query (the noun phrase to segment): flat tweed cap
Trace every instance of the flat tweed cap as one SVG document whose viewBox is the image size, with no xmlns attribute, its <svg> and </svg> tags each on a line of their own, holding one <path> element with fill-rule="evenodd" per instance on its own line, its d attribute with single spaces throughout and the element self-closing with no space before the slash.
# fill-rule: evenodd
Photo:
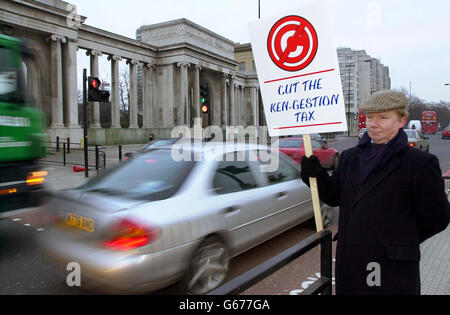
<svg viewBox="0 0 450 315">
<path fill-rule="evenodd" d="M 405 109 L 408 104 L 408 99 L 404 93 L 396 91 L 388 90 L 383 90 L 385 91 L 380 91 L 373 94 L 370 98 L 360 109 L 362 112 L 369 113 L 375 113 L 386 112 L 399 109 Z"/>
</svg>

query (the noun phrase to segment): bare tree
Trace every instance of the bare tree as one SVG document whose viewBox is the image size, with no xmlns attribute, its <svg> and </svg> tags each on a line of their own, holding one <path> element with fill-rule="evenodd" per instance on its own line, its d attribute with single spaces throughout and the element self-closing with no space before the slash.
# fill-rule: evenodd
<svg viewBox="0 0 450 315">
<path fill-rule="evenodd" d="M 122 70 L 120 74 L 120 80 L 119 84 L 120 92 L 120 110 L 123 111 L 128 111 L 129 95 L 130 95 L 129 84 L 129 71 L 127 67 L 126 69 Z"/>
<path fill-rule="evenodd" d="M 410 103 L 408 107 L 409 115 L 410 120 L 422 120 L 422 113 L 425 111 L 435 111 L 437 114 L 438 120 L 441 126 L 442 127 L 446 127 L 450 122 L 450 103 L 448 102 L 442 101 L 438 103 L 428 102 L 420 98 L 413 94 L 410 95 L 408 90 L 404 86 L 399 90 L 406 94 L 410 99 Z"/>
</svg>

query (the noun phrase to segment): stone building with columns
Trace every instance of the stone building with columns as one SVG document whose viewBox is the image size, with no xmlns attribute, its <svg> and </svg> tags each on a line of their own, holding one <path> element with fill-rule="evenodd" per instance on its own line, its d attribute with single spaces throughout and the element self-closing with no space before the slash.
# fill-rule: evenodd
<svg viewBox="0 0 450 315">
<path fill-rule="evenodd" d="M 188 20 L 183 19 L 141 27 L 136 31 L 136 39 L 132 39 L 87 25 L 85 17 L 77 15 L 74 5 L 60 0 L 0 0 L 0 33 L 31 40 L 39 53 L 35 58 L 26 61 L 29 94 L 35 99 L 35 106 L 43 110 L 47 115 L 50 139 L 70 137 L 75 142 L 83 137 L 78 117 L 78 81 L 77 52 L 83 49 L 90 58 L 89 76 L 99 76 L 99 56 L 107 56 L 111 69 L 111 128 L 100 128 L 100 104 L 91 102 L 92 120 L 88 133 L 90 144 L 113 144 L 142 143 L 147 141 L 149 134 L 154 134 L 156 138 L 170 137 L 174 126 L 192 126 L 195 118 L 202 118 L 202 127 L 213 125 L 223 128 L 228 125 L 260 126 L 260 105 L 258 79 L 255 73 L 240 72 L 235 57 L 235 43 Z M 119 64 L 121 60 L 126 61 L 129 71 L 129 93 L 128 102 L 130 123 L 128 128 L 122 128 L 120 119 Z M 202 114 L 200 110 L 200 85 L 209 90 L 210 114 Z M 138 124 L 138 113 L 142 115 L 143 125 Z"/>
</svg>

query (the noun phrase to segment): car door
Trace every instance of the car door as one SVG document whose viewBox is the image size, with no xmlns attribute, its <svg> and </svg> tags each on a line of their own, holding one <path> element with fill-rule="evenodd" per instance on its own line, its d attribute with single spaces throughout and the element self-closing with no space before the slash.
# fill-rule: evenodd
<svg viewBox="0 0 450 315">
<path fill-rule="evenodd" d="M 265 183 L 264 187 L 258 188 L 257 192 L 260 196 L 257 208 L 252 209 L 257 219 L 253 222 L 250 230 L 254 240 L 255 244 L 262 242 L 278 234 L 312 216 L 311 196 L 307 187 L 300 178 L 300 167 L 287 156 L 274 150 L 273 153 L 279 154 L 277 163 L 268 162 L 259 157 L 259 167 L 258 171 L 263 175 Z"/>
<path fill-rule="evenodd" d="M 259 218 L 261 206 L 261 196 L 258 190 L 262 185 L 261 180 L 255 170 L 256 161 L 249 161 L 249 158 L 238 154 L 234 151 L 223 156 L 222 161 L 218 162 L 215 168 L 212 184 L 213 190 L 216 195 L 214 200 L 226 225 L 229 244 L 233 255 L 240 253 L 252 246 L 255 237 L 253 231 L 253 222 Z"/>
</svg>

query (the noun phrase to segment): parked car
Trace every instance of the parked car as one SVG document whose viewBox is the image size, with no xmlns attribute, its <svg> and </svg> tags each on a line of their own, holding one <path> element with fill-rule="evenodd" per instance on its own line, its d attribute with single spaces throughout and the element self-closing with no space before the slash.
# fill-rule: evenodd
<svg viewBox="0 0 450 315">
<path fill-rule="evenodd" d="M 358 135 L 358 138 L 361 139 L 367 131 L 367 128 L 361 128 Z"/>
<path fill-rule="evenodd" d="M 41 243 L 48 253 L 58 261 L 77 262 L 82 266 L 82 276 L 113 288 L 142 292 L 153 291 L 182 280 L 188 293 L 203 294 L 219 286 L 224 280 L 228 272 L 230 259 L 314 216 L 310 190 L 299 177 L 300 167 L 283 154 L 279 154 L 279 164 L 271 170 L 266 168 L 264 173 L 261 167 L 271 165 L 260 158 L 261 152 L 269 152 L 270 148 L 258 145 L 230 144 L 219 143 L 213 150 L 205 150 L 203 146 L 187 146 L 196 158 L 192 161 L 176 161 L 171 148 L 163 148 L 140 154 L 91 180 L 80 187 L 60 192 L 41 210 L 54 219 L 54 225 L 47 228 L 42 236 Z M 258 155 L 252 160 L 250 152 Z"/>
<path fill-rule="evenodd" d="M 288 138 L 283 138 L 273 143 L 272 147 L 276 148 L 280 151 L 291 157 L 295 162 L 300 164 L 303 156 L 305 156 L 305 152 L 303 138 L 297 137 L 292 137 Z M 326 144 L 320 143 L 318 141 L 311 139 L 311 142 L 313 154 L 317 156 L 322 166 L 326 168 L 333 169 L 338 168 L 339 158 L 339 153 L 337 149 L 331 148 Z"/>
<path fill-rule="evenodd" d="M 319 133 L 312 133 L 311 135 L 310 133 L 310 138 L 317 141 L 322 145 L 328 145 L 328 140 L 320 135 Z M 291 135 L 293 136 L 288 136 L 286 137 L 293 138 L 301 138 L 304 136 L 302 135 Z"/>
<path fill-rule="evenodd" d="M 429 152 L 430 147 L 429 138 L 422 135 L 421 131 L 420 131 L 416 129 L 406 129 L 404 130 L 408 137 L 408 142 L 410 146 L 426 152 Z"/>
<path fill-rule="evenodd" d="M 310 138 L 317 141 L 321 144 L 328 145 L 328 140 L 320 135 L 321 134 L 315 133 L 314 134 L 310 134 Z"/>
<path fill-rule="evenodd" d="M 446 127 L 442 132 L 442 139 L 446 139 L 450 138 L 450 127 Z"/>
</svg>

